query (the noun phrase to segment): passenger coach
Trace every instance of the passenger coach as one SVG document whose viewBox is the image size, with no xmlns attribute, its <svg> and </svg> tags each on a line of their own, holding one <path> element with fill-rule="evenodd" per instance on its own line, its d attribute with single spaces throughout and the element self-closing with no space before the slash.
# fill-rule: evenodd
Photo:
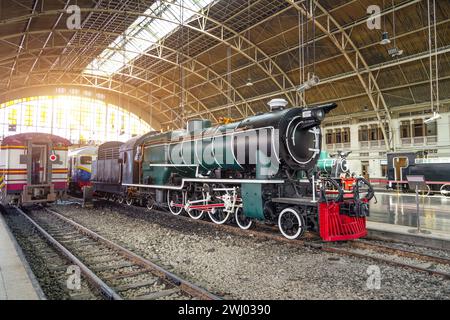
<svg viewBox="0 0 450 320">
<path fill-rule="evenodd" d="M 21 205 L 35 203 L 52 202 L 63 196 L 66 191 L 68 176 L 67 159 L 68 147 L 71 143 L 67 140 L 55 135 L 40 133 L 24 133 L 6 137 L 0 144 L 0 201 L 2 205 L 13 204 Z"/>
</svg>

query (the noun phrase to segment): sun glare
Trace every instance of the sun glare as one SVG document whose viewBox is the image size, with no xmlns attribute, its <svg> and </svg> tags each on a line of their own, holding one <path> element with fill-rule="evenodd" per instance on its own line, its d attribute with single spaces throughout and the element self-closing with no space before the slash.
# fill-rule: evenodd
<svg viewBox="0 0 450 320">
<path fill-rule="evenodd" d="M 50 133 L 64 137 L 76 144 L 91 144 L 114 140 L 125 141 L 134 136 L 148 132 L 152 129 L 147 123 L 132 113 L 117 106 L 101 100 L 77 96 L 63 95 L 47 96 L 32 97 L 10 101 L 0 105 L 0 137 L 3 138 L 10 135 L 27 132 L 39 132 Z"/>
</svg>

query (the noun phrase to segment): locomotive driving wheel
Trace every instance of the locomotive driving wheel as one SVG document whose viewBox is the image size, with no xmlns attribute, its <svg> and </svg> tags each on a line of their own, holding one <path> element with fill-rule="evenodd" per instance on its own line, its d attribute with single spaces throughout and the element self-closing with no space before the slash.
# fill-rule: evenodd
<svg viewBox="0 0 450 320">
<path fill-rule="evenodd" d="M 230 197 L 229 191 L 215 190 L 213 185 L 212 198 L 213 200 L 211 204 L 224 205 L 224 207 L 215 207 L 208 211 L 208 215 L 212 222 L 216 224 L 224 224 L 228 220 L 230 215 L 230 211 L 226 210 L 225 205 L 226 199 Z M 222 184 L 217 187 L 224 190 L 226 186 Z"/>
<path fill-rule="evenodd" d="M 206 195 L 202 192 L 200 191 L 196 191 L 194 186 L 191 188 L 195 190 L 190 190 L 186 192 L 186 197 L 185 195 L 186 203 L 190 201 L 195 201 L 192 205 L 206 205 L 207 201 L 206 200 L 199 202 L 196 201 L 205 199 Z M 187 207 L 187 210 L 186 210 L 188 214 L 192 219 L 197 220 L 201 219 L 204 215 L 205 211 L 204 210 L 194 209 Z"/>
<path fill-rule="evenodd" d="M 224 224 L 228 219 L 230 215 L 230 213 L 225 211 L 224 208 L 215 208 L 207 212 L 211 220 L 216 224 Z"/>
<path fill-rule="evenodd" d="M 235 218 L 236 222 L 241 229 L 245 230 L 249 229 L 252 225 L 253 223 L 252 219 L 246 216 L 245 215 L 242 207 L 238 207 L 235 212 Z"/>
<path fill-rule="evenodd" d="M 279 229 L 283 236 L 291 240 L 296 239 L 300 237 L 304 234 L 305 230 L 305 222 L 298 209 L 292 208 L 286 208 L 282 210 L 278 218 L 278 223 Z"/>
<path fill-rule="evenodd" d="M 175 215 L 179 215 L 182 213 L 184 205 L 184 196 L 182 191 L 180 190 L 168 190 L 167 193 L 167 200 L 169 209 L 171 213 Z"/>
</svg>

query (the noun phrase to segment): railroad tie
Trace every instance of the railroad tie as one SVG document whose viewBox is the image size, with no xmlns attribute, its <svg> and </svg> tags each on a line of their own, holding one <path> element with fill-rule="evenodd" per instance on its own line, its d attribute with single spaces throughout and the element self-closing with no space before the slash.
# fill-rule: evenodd
<svg viewBox="0 0 450 320">
<path fill-rule="evenodd" d="M 144 287 L 151 286 L 158 282 L 158 280 L 157 278 L 153 278 L 153 279 L 147 281 L 137 282 L 139 283 L 130 284 L 119 286 L 114 287 L 114 290 L 117 292 L 121 292 L 133 289 L 136 289 Z"/>
<path fill-rule="evenodd" d="M 176 288 L 171 288 L 173 289 L 168 289 L 161 291 L 156 292 L 145 295 L 139 296 L 132 299 L 136 300 L 154 300 L 167 296 L 180 292 L 180 289 Z"/>
<path fill-rule="evenodd" d="M 104 280 L 107 281 L 116 280 L 125 278 L 129 278 L 133 277 L 146 273 L 151 272 L 151 269 L 143 269 L 135 271 L 121 274 L 119 274 L 113 275 L 108 277 L 104 277 Z"/>
<path fill-rule="evenodd" d="M 133 263 L 131 263 L 127 262 L 127 263 L 118 264 L 118 265 L 107 266 L 89 267 L 92 271 L 99 272 L 113 270 L 115 270 L 123 268 L 137 266 Z"/>
</svg>

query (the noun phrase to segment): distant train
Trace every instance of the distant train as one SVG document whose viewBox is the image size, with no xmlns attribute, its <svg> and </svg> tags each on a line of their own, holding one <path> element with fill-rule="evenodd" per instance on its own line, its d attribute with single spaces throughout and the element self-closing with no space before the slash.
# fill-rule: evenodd
<svg viewBox="0 0 450 320">
<path fill-rule="evenodd" d="M 13 204 L 20 205 L 38 203 L 53 202 L 64 196 L 67 189 L 68 170 L 67 165 L 67 158 L 68 148 L 71 144 L 68 140 L 54 135 L 42 133 L 24 133 L 6 137 L 0 144 L 0 204 L 5 205 Z"/>
<path fill-rule="evenodd" d="M 76 149 L 69 151 L 69 191 L 73 193 L 81 193 L 84 186 L 91 186 L 91 182 L 92 162 L 96 160 L 98 147 L 96 146 L 87 146 Z"/>
<path fill-rule="evenodd" d="M 401 152 L 397 153 L 387 153 L 387 172 L 388 180 L 387 189 L 395 189 L 399 188 L 405 191 L 409 190 L 407 178 L 408 175 L 419 175 L 424 176 L 427 186 L 427 190 L 421 190 L 427 193 L 438 192 L 446 196 L 450 196 L 450 159 L 435 158 L 427 159 L 417 159 L 415 152 Z"/>
<path fill-rule="evenodd" d="M 282 234 L 289 239 L 299 238 L 307 231 L 317 232 L 326 241 L 348 240 L 362 237 L 367 234 L 365 222 L 369 212 L 369 201 L 373 196 L 373 189 L 364 178 L 356 178 L 351 190 L 344 190 L 335 178 L 320 177 L 316 170 L 321 150 L 321 134 L 320 125 L 325 115 L 337 105 L 330 104 L 309 108 L 296 108 L 284 109 L 285 104 L 272 100 L 270 112 L 249 117 L 238 122 L 214 126 L 207 120 L 189 120 L 186 129 L 166 132 L 150 132 L 123 143 L 114 141 L 99 145 L 97 158 L 92 167 L 92 181 L 94 194 L 121 203 L 146 205 L 150 209 L 156 207 L 168 209 L 174 215 L 185 213 L 194 219 L 200 219 L 207 215 L 217 225 L 232 220 L 242 229 L 249 229 L 255 219 L 272 224 L 277 224 Z"/>
</svg>

